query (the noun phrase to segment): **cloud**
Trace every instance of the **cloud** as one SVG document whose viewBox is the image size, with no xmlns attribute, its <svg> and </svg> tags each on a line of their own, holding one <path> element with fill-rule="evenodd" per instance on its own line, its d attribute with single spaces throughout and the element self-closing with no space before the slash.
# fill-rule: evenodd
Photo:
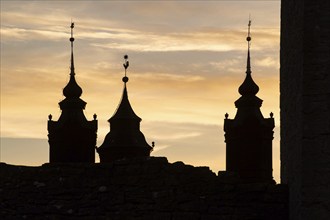
<svg viewBox="0 0 330 220">
<path fill-rule="evenodd" d="M 2 35 L 5 39 L 18 40 L 23 41 L 30 40 L 34 40 L 38 39 L 39 40 L 43 39 L 54 40 L 62 39 L 68 35 L 63 32 L 45 30 L 29 29 L 27 29 L 12 27 L 2 27 L 1 29 Z"/>
<path fill-rule="evenodd" d="M 200 82 L 205 80 L 205 77 L 197 75 L 185 75 L 187 76 L 182 75 L 178 75 L 161 73 L 143 73 L 138 75 L 137 75 L 134 77 L 138 80 L 145 80 L 162 81 L 162 82 L 166 81 L 170 82 L 169 81 L 182 83 L 183 82 Z"/>
<path fill-rule="evenodd" d="M 274 58 L 275 57 L 271 57 L 270 56 L 260 59 L 256 60 L 255 63 L 257 65 L 262 67 L 266 67 L 279 68 L 279 60 Z"/>
<path fill-rule="evenodd" d="M 160 34 L 142 33 L 122 34 L 117 36 L 115 35 L 112 36 L 112 42 L 91 43 L 91 46 L 93 46 L 110 49 L 133 51 L 152 52 L 184 51 L 215 51 L 226 52 L 236 50 L 241 50 L 246 48 L 241 46 L 246 33 L 238 31 L 218 30 L 210 32 L 205 31 L 203 32 L 181 33 L 168 33 L 165 35 Z M 270 33 L 268 32 L 260 35 L 261 39 L 259 39 L 261 43 L 274 46 L 279 41 L 274 41 L 274 39 L 279 37 L 277 32 Z M 253 50 L 260 50 L 266 48 L 257 45 Z M 98 34 L 96 33 L 93 37 L 97 38 Z"/>
<path fill-rule="evenodd" d="M 27 26 L 41 25 L 45 26 L 70 22 L 71 17 L 77 22 L 87 26 L 108 26 L 118 28 L 130 29 L 148 31 L 165 32 L 170 29 L 185 32 L 192 29 L 214 27 L 224 27 L 234 29 L 242 27 L 242 23 L 247 24 L 248 15 L 251 14 L 253 24 L 255 28 L 265 26 L 270 27 L 279 26 L 279 20 L 278 18 L 280 1 L 221 1 L 217 2 L 213 1 L 160 1 L 156 2 L 144 1 L 135 2 L 103 1 L 81 1 L 78 5 L 76 1 L 68 1 L 64 2 L 58 1 L 22 1 L 18 3 L 10 1 L 4 1 L 2 4 L 2 20 L 4 23 L 11 22 Z"/>
<path fill-rule="evenodd" d="M 165 35 L 158 33 L 153 33 L 125 30 L 119 30 L 113 29 L 107 32 L 96 30 L 93 27 L 92 30 L 84 30 L 77 33 L 79 40 L 88 40 L 91 47 L 99 47 L 105 49 L 110 49 L 131 51 L 152 52 L 185 51 L 215 51 L 226 52 L 236 50 L 242 50 L 246 48 L 241 46 L 246 34 L 245 32 L 237 31 L 220 30 L 208 32 L 176 33 L 170 32 Z M 51 45 L 51 41 L 64 39 L 69 37 L 67 30 L 58 31 L 50 29 L 30 29 L 4 26 L 2 29 L 2 36 L 5 41 L 11 41 L 15 40 L 22 41 L 43 41 L 47 40 Z M 278 42 L 279 34 L 276 32 L 272 33 L 260 34 L 258 41 L 259 43 L 252 49 L 257 50 L 265 49 L 265 45 L 274 47 Z M 254 34 L 258 36 L 258 32 Z"/>
</svg>

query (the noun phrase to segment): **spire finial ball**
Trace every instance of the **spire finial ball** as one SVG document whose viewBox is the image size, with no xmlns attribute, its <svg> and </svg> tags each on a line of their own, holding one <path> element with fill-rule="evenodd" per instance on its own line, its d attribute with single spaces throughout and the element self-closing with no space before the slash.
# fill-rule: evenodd
<svg viewBox="0 0 330 220">
<path fill-rule="evenodd" d="M 248 42 L 251 41 L 251 37 L 249 35 L 246 39 Z"/>
<path fill-rule="evenodd" d="M 127 83 L 129 79 L 126 75 L 125 77 L 122 78 L 122 81 L 125 83 Z"/>
</svg>

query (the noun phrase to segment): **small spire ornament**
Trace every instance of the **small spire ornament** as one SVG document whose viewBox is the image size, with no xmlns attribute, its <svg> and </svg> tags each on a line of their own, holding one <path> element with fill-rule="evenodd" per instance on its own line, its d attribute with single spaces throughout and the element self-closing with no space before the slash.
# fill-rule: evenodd
<svg viewBox="0 0 330 220">
<path fill-rule="evenodd" d="M 124 83 L 127 83 L 129 79 L 127 76 L 127 69 L 129 66 L 128 55 L 126 55 L 128 54 L 124 55 L 124 64 L 123 65 L 125 69 L 125 75 L 122 80 L 123 80 Z"/>
</svg>

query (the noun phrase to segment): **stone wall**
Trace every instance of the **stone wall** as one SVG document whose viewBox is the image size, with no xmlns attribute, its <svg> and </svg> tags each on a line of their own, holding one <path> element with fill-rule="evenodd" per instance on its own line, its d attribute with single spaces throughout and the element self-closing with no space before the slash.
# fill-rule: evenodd
<svg viewBox="0 0 330 220">
<path fill-rule="evenodd" d="M 94 164 L 90 165 L 78 164 L 60 164 L 54 165 L 46 164 L 40 167 L 32 167 L 14 166 L 0 163 L 0 219 L 144 219 L 169 219 L 210 220 L 214 219 L 231 220 L 260 220 L 265 219 L 269 220 L 288 219 L 288 191 L 285 185 L 264 184 L 260 183 L 248 184 L 237 184 L 238 179 L 232 174 L 225 172 L 220 172 L 218 176 L 205 167 L 194 167 L 178 162 L 172 164 L 168 163 L 166 158 L 142 159 L 117 161 L 112 164 Z"/>
<path fill-rule="evenodd" d="M 291 191 L 290 194 L 290 215 L 295 217 L 295 219 L 301 219 L 301 214 L 299 210 L 301 201 L 302 155 L 302 131 L 303 127 L 302 114 L 302 92 L 303 86 L 302 82 L 303 78 L 303 23 L 303 7 L 299 7 L 301 0 L 290 1 L 282 0 L 281 7 L 281 30 L 280 67 L 280 97 L 281 127 L 281 183 L 290 184 Z"/>
<path fill-rule="evenodd" d="M 330 1 L 326 0 L 282 0 L 281 9 L 281 73 L 280 77 L 281 103 L 281 182 L 289 185 L 290 195 L 290 220 L 307 219 L 330 219 L 330 99 Z"/>
</svg>

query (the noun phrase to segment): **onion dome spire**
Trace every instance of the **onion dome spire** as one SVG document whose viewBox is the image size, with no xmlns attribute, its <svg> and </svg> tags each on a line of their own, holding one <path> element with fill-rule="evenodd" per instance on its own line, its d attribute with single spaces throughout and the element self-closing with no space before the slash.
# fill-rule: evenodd
<svg viewBox="0 0 330 220">
<path fill-rule="evenodd" d="M 237 180 L 238 182 L 247 183 L 253 183 L 260 182 L 273 183 L 274 181 L 272 175 L 272 146 L 274 123 L 273 113 L 269 116 L 272 118 L 264 118 L 260 109 L 263 101 L 255 95 L 260 91 L 258 86 L 253 80 L 251 76 L 250 49 L 251 38 L 250 33 L 251 20 L 249 18 L 248 29 L 248 35 L 246 39 L 248 44 L 247 62 L 246 69 L 246 76 L 244 81 L 239 88 L 239 93 L 242 95 L 234 102 L 237 109 L 234 119 L 230 119 L 228 113 L 225 114 L 224 125 L 226 148 L 226 170 L 237 174 L 239 178 Z"/>
<path fill-rule="evenodd" d="M 248 35 L 246 39 L 248 43 L 248 47 L 247 62 L 246 73 L 246 77 L 244 81 L 239 88 L 239 92 L 242 96 L 249 95 L 255 95 L 258 93 L 259 89 L 258 85 L 254 82 L 251 76 L 252 70 L 251 72 L 250 55 L 250 44 L 252 37 L 251 39 L 250 32 L 251 20 L 249 20 L 248 27 Z"/>
<path fill-rule="evenodd" d="M 73 53 L 73 44 L 74 40 L 73 33 L 74 23 L 72 22 L 70 27 L 71 29 L 71 35 L 70 39 L 71 45 L 71 59 L 70 74 L 70 78 L 69 82 L 63 90 L 63 95 L 68 98 L 78 98 L 80 97 L 82 93 L 82 89 L 81 88 L 77 83 L 74 76 L 75 76 L 74 60 Z"/>
</svg>

